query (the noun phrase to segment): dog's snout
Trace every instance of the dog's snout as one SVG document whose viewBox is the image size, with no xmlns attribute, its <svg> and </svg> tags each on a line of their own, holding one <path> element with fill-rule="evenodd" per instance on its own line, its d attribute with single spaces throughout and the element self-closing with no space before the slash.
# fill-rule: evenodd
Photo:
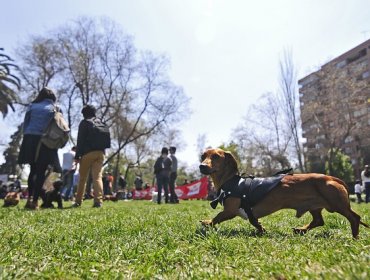
<svg viewBox="0 0 370 280">
<path fill-rule="evenodd" d="M 211 173 L 211 169 L 208 165 L 204 164 L 200 164 L 199 167 L 200 172 L 205 175 L 209 175 Z"/>
</svg>

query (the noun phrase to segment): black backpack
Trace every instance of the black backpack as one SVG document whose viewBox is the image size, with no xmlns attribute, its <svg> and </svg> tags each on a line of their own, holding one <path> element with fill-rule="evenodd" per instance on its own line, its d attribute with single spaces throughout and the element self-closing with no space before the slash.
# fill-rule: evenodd
<svg viewBox="0 0 370 280">
<path fill-rule="evenodd" d="M 163 159 L 161 155 L 156 161 L 154 165 L 154 174 L 156 174 L 156 175 L 160 173 L 161 172 L 163 168 L 162 163 L 163 165 Z"/>
<path fill-rule="evenodd" d="M 88 120 L 86 120 L 92 124 L 91 126 L 90 126 L 88 138 L 90 148 L 93 150 L 103 150 L 107 148 L 110 148 L 111 141 L 109 127 L 103 122 L 99 119 L 97 118 L 92 118 L 94 119 Z"/>
</svg>

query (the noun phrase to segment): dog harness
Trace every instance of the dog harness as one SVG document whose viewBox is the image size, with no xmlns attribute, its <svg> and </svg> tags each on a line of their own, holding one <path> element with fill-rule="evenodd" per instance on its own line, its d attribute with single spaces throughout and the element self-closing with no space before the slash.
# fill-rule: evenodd
<svg viewBox="0 0 370 280">
<path fill-rule="evenodd" d="M 248 215 L 248 216 L 252 213 L 251 209 L 261 200 L 265 197 L 265 195 L 278 185 L 284 176 L 292 170 L 290 169 L 279 172 L 272 177 L 262 178 L 256 178 L 252 176 L 243 177 L 236 175 L 223 184 L 220 189 L 218 193 L 218 197 L 210 203 L 214 210 L 219 202 L 222 206 L 225 200 L 229 197 L 236 197 L 241 199 L 241 204 L 240 208 L 243 208 Z"/>
</svg>

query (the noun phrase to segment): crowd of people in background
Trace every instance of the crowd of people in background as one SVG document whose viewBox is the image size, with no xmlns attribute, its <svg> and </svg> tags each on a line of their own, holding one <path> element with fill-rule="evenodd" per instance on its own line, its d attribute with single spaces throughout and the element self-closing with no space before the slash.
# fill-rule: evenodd
<svg viewBox="0 0 370 280">
<path fill-rule="evenodd" d="M 26 209 L 34 210 L 39 208 L 39 198 L 44 202 L 45 194 L 44 184 L 49 175 L 54 172 L 61 174 L 60 178 L 63 183 L 60 193 L 65 201 L 73 201 L 72 207 L 80 207 L 84 199 L 90 198 L 94 200 L 93 207 L 101 207 L 105 196 L 119 196 L 123 199 L 132 199 L 132 191 L 127 188 L 127 181 L 123 175 L 119 175 L 118 181 L 118 189 L 113 190 L 114 180 L 112 173 L 108 172 L 103 173 L 103 164 L 105 156 L 105 149 L 110 147 L 110 137 L 107 144 L 96 132 L 98 126 L 103 127 L 102 123 L 96 116 L 96 108 L 91 105 L 85 105 L 81 111 L 83 118 L 78 127 L 77 145 L 72 147 L 63 154 L 63 161 L 61 166 L 58 155 L 58 149 L 50 148 L 43 143 L 42 137 L 48 126 L 53 119 L 56 111 L 62 113 L 60 108 L 56 104 L 56 96 L 52 90 L 45 87 L 38 94 L 28 107 L 24 118 L 23 129 L 23 138 L 17 163 L 21 165 L 27 164 L 31 167 L 27 182 L 27 190 L 21 190 L 19 180 L 9 185 L 0 183 L 0 197 L 5 196 L 9 191 L 24 192 L 23 197 L 27 199 L 25 206 Z M 163 188 L 166 203 L 180 203 L 175 191 L 177 175 L 177 168 L 176 147 L 162 148 L 161 156 L 156 160 L 155 173 L 158 195 L 158 203 L 161 204 L 161 192 Z M 136 176 L 134 183 L 134 191 L 146 190 L 150 188 L 149 184 L 143 182 L 141 176 Z M 90 190 L 93 185 L 93 191 Z"/>
</svg>

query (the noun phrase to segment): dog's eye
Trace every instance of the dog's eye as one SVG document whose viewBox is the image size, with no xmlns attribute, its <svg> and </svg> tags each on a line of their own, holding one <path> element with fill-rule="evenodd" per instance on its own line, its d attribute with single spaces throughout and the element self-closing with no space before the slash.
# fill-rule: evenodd
<svg viewBox="0 0 370 280">
<path fill-rule="evenodd" d="M 206 155 L 204 154 L 202 154 L 201 157 L 201 161 L 204 161 L 206 159 Z"/>
<path fill-rule="evenodd" d="M 221 157 L 217 154 L 213 154 L 211 157 L 212 160 L 215 160 L 220 158 Z"/>
</svg>

